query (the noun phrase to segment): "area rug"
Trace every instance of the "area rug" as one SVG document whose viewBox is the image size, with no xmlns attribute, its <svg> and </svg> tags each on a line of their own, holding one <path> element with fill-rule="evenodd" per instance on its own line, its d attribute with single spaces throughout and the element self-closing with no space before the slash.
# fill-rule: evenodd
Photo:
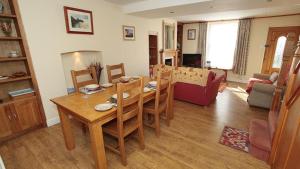
<svg viewBox="0 0 300 169">
<path fill-rule="evenodd" d="M 230 147 L 232 148 L 246 152 L 249 152 L 249 133 L 246 131 L 234 128 L 227 126 L 225 126 L 223 130 L 222 135 L 220 139 L 219 143 Z"/>
<path fill-rule="evenodd" d="M 221 82 L 220 86 L 219 87 L 218 91 L 221 93 L 226 89 L 227 85 L 227 83 Z"/>
</svg>

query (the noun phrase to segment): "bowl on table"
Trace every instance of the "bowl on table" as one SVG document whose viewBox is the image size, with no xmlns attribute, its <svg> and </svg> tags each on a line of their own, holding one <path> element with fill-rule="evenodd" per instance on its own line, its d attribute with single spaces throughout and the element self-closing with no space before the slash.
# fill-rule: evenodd
<svg viewBox="0 0 300 169">
<path fill-rule="evenodd" d="M 99 104 L 94 107 L 96 111 L 105 111 L 109 110 L 114 106 L 110 103 L 102 103 L 104 104 Z"/>
<path fill-rule="evenodd" d="M 128 81 L 132 78 L 128 76 L 123 76 L 121 77 L 120 78 L 120 82 L 125 83 L 130 82 Z"/>
<path fill-rule="evenodd" d="M 100 85 L 98 84 L 92 84 L 84 86 L 85 89 L 89 91 L 93 91 L 101 89 Z"/>
<path fill-rule="evenodd" d="M 105 88 L 107 88 L 113 86 L 113 84 L 111 83 L 107 83 L 100 85 Z"/>
<path fill-rule="evenodd" d="M 123 95 L 123 99 L 125 99 L 129 97 L 130 96 L 129 93 L 124 92 Z M 117 100 L 117 94 L 113 94 L 115 95 L 112 95 L 112 98 L 116 100 Z"/>
<path fill-rule="evenodd" d="M 149 84 L 151 87 L 156 87 L 157 85 L 157 81 L 150 81 Z"/>
<path fill-rule="evenodd" d="M 146 88 L 145 86 L 143 90 L 145 94 L 146 93 L 151 91 L 151 89 L 147 87 Z"/>
</svg>

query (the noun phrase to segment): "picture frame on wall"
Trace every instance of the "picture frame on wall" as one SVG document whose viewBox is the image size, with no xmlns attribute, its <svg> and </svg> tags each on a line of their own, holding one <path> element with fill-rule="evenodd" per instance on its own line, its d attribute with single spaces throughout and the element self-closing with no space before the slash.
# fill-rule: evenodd
<svg viewBox="0 0 300 169">
<path fill-rule="evenodd" d="M 131 41 L 135 40 L 135 27 L 133 26 L 129 26 L 123 25 L 123 39 L 126 40 L 133 40 Z"/>
<path fill-rule="evenodd" d="M 196 29 L 188 29 L 187 39 L 190 40 L 195 40 L 196 38 Z"/>
<path fill-rule="evenodd" d="M 93 22 L 93 18 L 92 11 L 85 10 L 71 7 L 64 6 L 64 10 L 66 26 L 67 33 L 78 34 L 90 34 L 90 35 L 94 34 Z"/>
</svg>

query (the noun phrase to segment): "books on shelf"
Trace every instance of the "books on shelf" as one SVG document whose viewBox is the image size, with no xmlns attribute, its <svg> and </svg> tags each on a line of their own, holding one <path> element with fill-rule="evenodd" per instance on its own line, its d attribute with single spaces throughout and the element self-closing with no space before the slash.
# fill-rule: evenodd
<svg viewBox="0 0 300 169">
<path fill-rule="evenodd" d="M 23 89 L 14 91 L 8 92 L 9 96 L 13 99 L 19 99 L 31 96 L 34 96 L 34 90 L 31 88 L 26 88 L 28 89 Z"/>
</svg>

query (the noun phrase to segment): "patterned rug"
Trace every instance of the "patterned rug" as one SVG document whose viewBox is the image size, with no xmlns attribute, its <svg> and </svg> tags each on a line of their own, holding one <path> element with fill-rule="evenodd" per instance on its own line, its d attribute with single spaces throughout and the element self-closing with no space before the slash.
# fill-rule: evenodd
<svg viewBox="0 0 300 169">
<path fill-rule="evenodd" d="M 225 126 L 223 130 L 222 135 L 220 139 L 219 143 L 230 147 L 235 149 L 240 150 L 245 152 L 249 152 L 249 133 L 246 131 L 245 131 L 238 129 L 226 126 Z"/>
</svg>

